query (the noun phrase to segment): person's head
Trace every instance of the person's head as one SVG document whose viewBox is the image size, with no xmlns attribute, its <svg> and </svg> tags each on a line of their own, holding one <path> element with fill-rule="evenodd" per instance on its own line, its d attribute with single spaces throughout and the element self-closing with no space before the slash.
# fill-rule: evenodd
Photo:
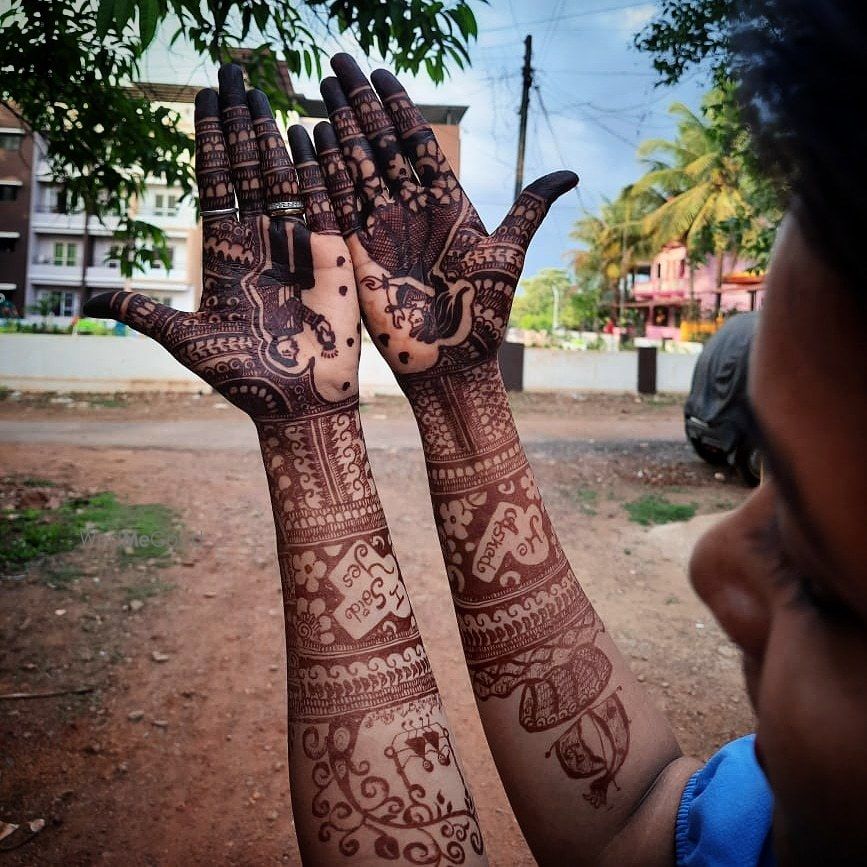
<svg viewBox="0 0 867 867">
<path fill-rule="evenodd" d="M 861 179 L 867 152 L 867 125 L 861 67 L 867 35 L 867 7 L 859 0 L 771 0 L 759 4 L 764 23 L 737 31 L 735 46 L 740 54 L 743 101 L 764 166 L 787 185 L 792 202 L 776 243 L 767 280 L 767 295 L 751 362 L 749 395 L 764 442 L 766 479 L 749 501 L 701 540 L 691 560 L 691 580 L 729 635 L 743 650 L 747 685 L 757 714 L 759 754 L 775 795 L 774 847 L 782 864 L 867 864 L 867 824 L 862 796 L 867 787 L 867 519 L 867 284 L 860 275 L 867 211 Z"/>
</svg>

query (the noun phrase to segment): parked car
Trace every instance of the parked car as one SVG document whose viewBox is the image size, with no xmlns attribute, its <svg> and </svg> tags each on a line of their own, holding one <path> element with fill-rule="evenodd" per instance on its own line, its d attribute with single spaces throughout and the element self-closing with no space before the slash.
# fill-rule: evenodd
<svg viewBox="0 0 867 867">
<path fill-rule="evenodd" d="M 708 341 L 697 361 L 689 395 L 684 406 L 686 436 L 698 455 L 712 465 L 734 465 L 747 485 L 754 486 L 759 483 L 761 458 L 756 442 L 747 391 L 748 369 L 751 345 L 757 329 L 759 312 L 736 314 Z"/>
</svg>

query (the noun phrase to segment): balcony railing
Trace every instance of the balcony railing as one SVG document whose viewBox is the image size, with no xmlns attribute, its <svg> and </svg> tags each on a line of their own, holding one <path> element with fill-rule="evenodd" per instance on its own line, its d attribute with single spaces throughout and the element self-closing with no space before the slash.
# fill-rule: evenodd
<svg viewBox="0 0 867 867">
<path fill-rule="evenodd" d="M 30 278 L 33 283 L 63 286 L 81 286 L 82 270 L 82 265 L 56 265 L 51 262 L 32 262 L 30 269 Z M 93 286 L 122 287 L 124 280 L 119 269 L 102 266 L 88 266 L 85 277 L 87 285 Z"/>
</svg>

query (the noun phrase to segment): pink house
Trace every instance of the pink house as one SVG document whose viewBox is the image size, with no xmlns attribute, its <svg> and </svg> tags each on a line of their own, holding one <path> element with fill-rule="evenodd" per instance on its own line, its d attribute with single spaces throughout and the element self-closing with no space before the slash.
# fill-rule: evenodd
<svg viewBox="0 0 867 867">
<path fill-rule="evenodd" d="M 761 309 L 764 298 L 763 276 L 746 271 L 750 264 L 727 254 L 722 255 L 722 269 L 716 257 L 711 257 L 702 264 L 694 267 L 691 275 L 685 245 L 678 243 L 669 243 L 652 260 L 649 278 L 636 283 L 633 289 L 633 300 L 625 306 L 645 311 L 645 337 L 657 339 L 681 339 L 681 322 L 685 308 L 693 299 L 698 306 L 700 320 L 709 322 L 735 311 L 745 311 Z M 718 286 L 718 276 L 722 270 L 722 284 Z"/>
</svg>

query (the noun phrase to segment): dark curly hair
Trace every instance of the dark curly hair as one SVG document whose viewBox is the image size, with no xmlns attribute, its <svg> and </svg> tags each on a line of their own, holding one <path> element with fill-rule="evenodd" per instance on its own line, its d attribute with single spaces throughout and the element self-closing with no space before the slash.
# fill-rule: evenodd
<svg viewBox="0 0 867 867">
<path fill-rule="evenodd" d="M 859 289 L 863 271 L 863 248 L 867 240 L 867 193 L 864 176 L 867 159 L 867 8 L 866 0 L 746 0 L 730 35 L 744 116 L 751 129 L 761 163 L 790 198 L 790 205 L 818 254 L 850 283 L 855 282 Z"/>
</svg>

